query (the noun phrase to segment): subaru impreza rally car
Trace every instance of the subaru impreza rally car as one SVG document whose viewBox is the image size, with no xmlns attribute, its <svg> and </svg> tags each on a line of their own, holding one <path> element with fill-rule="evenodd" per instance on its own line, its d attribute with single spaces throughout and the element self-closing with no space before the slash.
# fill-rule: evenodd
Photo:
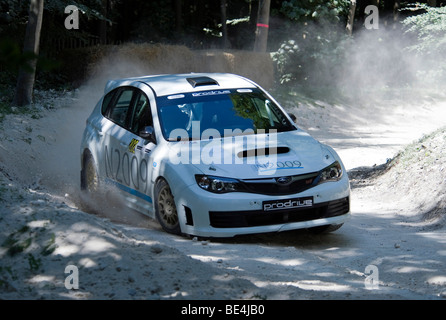
<svg viewBox="0 0 446 320">
<path fill-rule="evenodd" d="M 81 187 L 86 193 L 94 194 L 107 190 L 108 196 L 121 197 L 126 205 L 157 220 L 166 232 L 205 237 L 229 237 L 245 234 L 273 232 L 306 228 L 333 231 L 340 227 L 350 215 L 350 188 L 347 174 L 340 158 L 332 148 L 317 141 L 295 124 L 293 115 L 287 114 L 271 95 L 254 82 L 238 75 L 218 73 L 158 75 L 107 81 L 103 95 L 88 118 L 81 145 Z"/>
</svg>

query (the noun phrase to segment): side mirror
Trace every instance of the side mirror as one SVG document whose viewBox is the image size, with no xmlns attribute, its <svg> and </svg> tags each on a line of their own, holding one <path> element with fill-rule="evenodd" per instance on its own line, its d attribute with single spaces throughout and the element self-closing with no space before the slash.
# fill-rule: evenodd
<svg viewBox="0 0 446 320">
<path fill-rule="evenodd" d="M 297 120 L 297 119 L 295 115 L 292 113 L 288 113 L 288 114 L 293 121 L 295 124 Z"/>
<path fill-rule="evenodd" d="M 154 131 L 154 128 L 151 126 L 145 126 L 144 129 L 139 132 L 139 136 L 149 142 L 152 142 L 156 144 L 156 139 Z"/>
</svg>

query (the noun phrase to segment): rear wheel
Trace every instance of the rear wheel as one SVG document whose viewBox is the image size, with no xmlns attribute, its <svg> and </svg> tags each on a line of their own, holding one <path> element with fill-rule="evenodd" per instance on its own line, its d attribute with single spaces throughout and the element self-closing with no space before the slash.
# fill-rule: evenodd
<svg viewBox="0 0 446 320">
<path fill-rule="evenodd" d="M 96 213 L 98 212 L 96 208 L 97 198 L 99 195 L 99 178 L 97 172 L 95 163 L 93 158 L 91 154 L 88 152 L 84 155 L 83 166 L 81 173 L 81 190 L 84 191 L 80 193 L 79 208 L 84 211 L 92 213 Z"/>
<path fill-rule="evenodd" d="M 161 179 L 156 183 L 155 188 L 155 214 L 157 219 L 161 226 L 166 232 L 174 234 L 180 234 L 180 228 L 178 216 L 174 199 L 169 186 L 165 180 Z"/>
<path fill-rule="evenodd" d="M 82 189 L 87 191 L 89 193 L 97 193 L 99 189 L 99 180 L 95 164 L 92 156 L 91 155 L 87 155 L 84 161 L 84 165 L 82 181 Z"/>
</svg>

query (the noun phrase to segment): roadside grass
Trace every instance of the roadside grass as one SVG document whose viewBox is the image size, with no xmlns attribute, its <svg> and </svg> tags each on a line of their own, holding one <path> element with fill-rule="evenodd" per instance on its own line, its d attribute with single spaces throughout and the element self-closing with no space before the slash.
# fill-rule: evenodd
<svg viewBox="0 0 446 320">
<path fill-rule="evenodd" d="M 12 102 L 14 97 L 14 87 L 10 85 L 0 85 L 0 125 L 8 115 L 27 115 L 34 119 L 38 119 L 42 118 L 42 110 L 50 110 L 55 109 L 57 105 L 61 105 L 66 97 L 73 98 L 75 95 L 76 90 L 71 91 L 63 89 L 53 89 L 41 90 L 35 89 L 33 93 L 33 102 L 29 105 L 19 107 L 13 106 Z"/>
<path fill-rule="evenodd" d="M 352 189 L 373 186 L 373 192 L 388 196 L 398 204 L 400 212 L 415 214 L 419 221 L 425 223 L 423 228 L 428 229 L 443 228 L 446 224 L 446 126 L 434 131 L 409 144 L 394 157 L 384 164 L 377 166 L 356 168 L 348 172 Z"/>
<path fill-rule="evenodd" d="M 0 124 L 4 121 L 7 116 L 12 114 L 15 115 L 24 115 L 28 114 L 29 115 L 34 119 L 38 119 L 42 117 L 40 112 L 38 108 L 37 108 L 32 104 L 27 106 L 19 107 L 12 106 L 11 102 L 7 100 L 6 102 L 4 98 L 0 100 Z"/>
<path fill-rule="evenodd" d="M 400 171 L 408 171 L 410 168 L 415 166 L 419 169 L 429 168 L 433 166 L 440 166 L 440 170 L 444 171 L 446 153 L 445 149 L 446 147 L 446 127 L 442 127 L 429 134 L 425 135 L 418 140 L 408 145 L 393 158 L 389 163 L 389 167 L 394 167 Z"/>
</svg>

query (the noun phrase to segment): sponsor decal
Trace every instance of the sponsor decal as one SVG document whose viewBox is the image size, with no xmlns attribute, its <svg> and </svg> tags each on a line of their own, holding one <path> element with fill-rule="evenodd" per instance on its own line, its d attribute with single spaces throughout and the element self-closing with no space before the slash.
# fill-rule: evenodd
<svg viewBox="0 0 446 320">
<path fill-rule="evenodd" d="M 262 204 L 263 210 L 266 211 L 285 210 L 298 208 L 311 207 L 313 206 L 313 197 L 301 197 L 303 198 L 299 198 L 280 200 L 264 201 Z"/>
<path fill-rule="evenodd" d="M 253 164 L 254 169 L 261 173 L 272 171 L 288 169 L 303 169 L 302 163 L 298 160 L 287 160 L 285 161 L 278 161 L 274 162 L 268 161 L 264 163 L 258 163 L 254 165 Z"/>
<path fill-rule="evenodd" d="M 140 140 L 134 139 L 132 139 L 128 146 L 128 151 L 132 153 L 135 153 L 135 148 L 137 145 L 139 141 Z"/>
<path fill-rule="evenodd" d="M 147 193 L 150 189 L 150 179 L 151 171 L 147 159 L 144 158 L 140 159 L 134 154 L 127 152 L 123 152 L 118 148 L 113 148 L 106 145 L 104 150 L 105 156 L 105 171 L 107 178 L 115 181 L 122 186 L 139 191 L 141 193 Z"/>
<path fill-rule="evenodd" d="M 209 91 L 193 93 L 192 94 L 193 97 L 205 96 L 214 95 L 229 94 L 232 92 L 229 90 L 217 90 L 213 91 Z"/>
</svg>

